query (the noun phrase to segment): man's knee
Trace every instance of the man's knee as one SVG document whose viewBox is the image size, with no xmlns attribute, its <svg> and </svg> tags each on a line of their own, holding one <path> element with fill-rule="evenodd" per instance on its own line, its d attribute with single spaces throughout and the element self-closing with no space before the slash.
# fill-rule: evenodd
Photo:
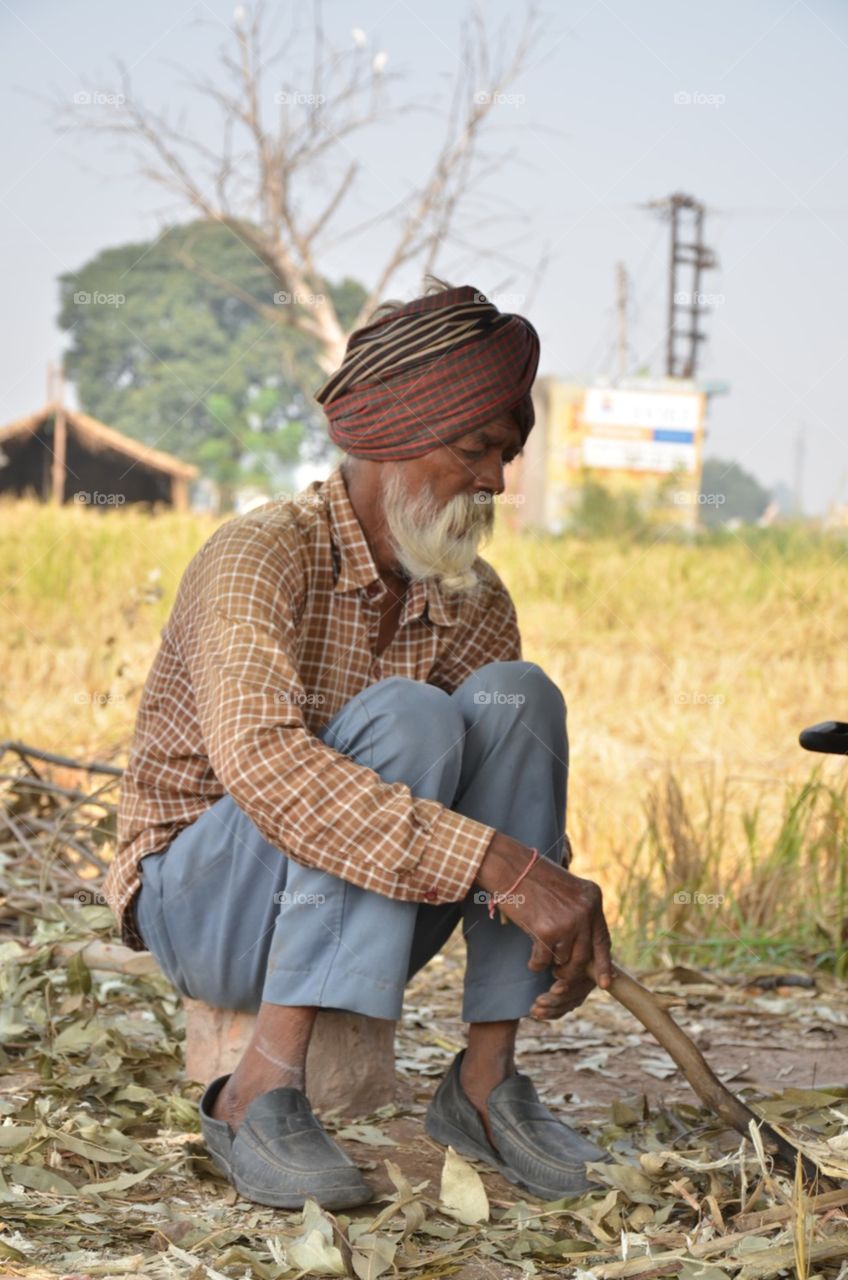
<svg viewBox="0 0 848 1280">
<path fill-rule="evenodd" d="M 458 718 L 450 696 L 434 685 L 402 676 L 392 676 L 383 679 L 368 689 L 367 693 L 377 697 L 388 712 L 403 720 L 415 718 L 425 727 L 433 726 L 438 729 Z"/>
<path fill-rule="evenodd" d="M 458 780 L 465 726 L 461 712 L 450 696 L 436 686 L 401 676 L 392 676 L 384 679 L 366 691 L 370 698 L 369 714 L 381 714 L 389 717 L 400 742 L 407 743 L 419 763 L 430 761 L 447 768 L 454 756 Z"/>
<path fill-rule="evenodd" d="M 478 668 L 465 683 L 473 686 L 472 701 L 479 705 L 492 706 L 517 707 L 534 714 L 555 711 L 558 717 L 566 714 L 565 698 L 558 686 L 537 663 L 525 660 L 492 661 Z"/>
</svg>

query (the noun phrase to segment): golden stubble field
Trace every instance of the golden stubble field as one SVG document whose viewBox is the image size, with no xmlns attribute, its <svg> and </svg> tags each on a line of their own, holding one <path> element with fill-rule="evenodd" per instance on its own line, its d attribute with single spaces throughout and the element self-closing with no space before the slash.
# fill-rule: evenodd
<svg viewBox="0 0 848 1280">
<path fill-rule="evenodd" d="M 731 534 L 695 546 L 672 541 L 580 540 L 511 532 L 502 521 L 485 554 L 502 575 L 516 600 L 526 657 L 539 663 L 563 690 L 568 704 L 571 751 L 568 828 L 576 853 L 575 870 L 600 880 L 622 944 L 631 955 L 730 962 L 753 954 L 792 958 L 801 953 L 829 966 L 844 966 L 847 905 L 844 813 L 848 762 L 809 755 L 798 747 L 798 731 L 817 720 L 848 715 L 848 542 L 795 530 Z M 221 521 L 210 516 L 44 508 L 35 502 L 0 503 L 0 568 L 3 612 L 0 734 L 51 750 L 124 764 L 141 689 L 184 567 Z"/>
</svg>

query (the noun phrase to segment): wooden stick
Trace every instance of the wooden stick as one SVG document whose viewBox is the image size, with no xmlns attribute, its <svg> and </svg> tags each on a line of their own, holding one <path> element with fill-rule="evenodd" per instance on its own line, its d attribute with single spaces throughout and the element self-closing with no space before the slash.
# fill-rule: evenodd
<svg viewBox="0 0 848 1280">
<path fill-rule="evenodd" d="M 15 785 L 8 789 L 15 792 L 28 791 L 36 791 L 57 797 L 76 800 L 80 800 L 85 803 L 94 803 L 110 812 L 116 812 L 117 806 L 106 801 L 100 800 L 92 800 L 92 796 L 83 791 L 61 787 L 56 783 L 33 776 L 21 774 L 0 773 L 0 782 L 9 781 Z M 115 784 L 108 783 L 105 785 L 110 786 Z"/>
<path fill-rule="evenodd" d="M 103 873 L 108 872 L 109 868 L 108 864 L 92 851 L 69 835 L 63 833 L 61 829 L 61 822 L 54 824 L 28 814 L 22 819 L 29 825 L 54 837 L 56 841 L 70 848 L 80 857 L 94 866 Z M 69 812 L 65 809 L 64 814 Z"/>
<path fill-rule="evenodd" d="M 0 817 L 7 825 L 14 835 L 17 842 L 24 847 L 36 863 L 39 861 L 39 854 L 35 847 L 29 842 L 26 835 L 8 812 L 0 806 Z"/>
<path fill-rule="evenodd" d="M 688 1260 L 704 1256 L 700 1246 L 652 1256 L 644 1256 L 605 1265 L 601 1263 L 591 1266 L 592 1273 L 601 1280 L 645 1280 L 650 1275 L 678 1274 L 682 1263 Z M 726 1263 L 748 1280 L 757 1280 L 791 1268 L 794 1261 L 794 1244 L 775 1245 L 742 1258 L 727 1259 Z M 813 1243 L 809 1251 L 810 1260 L 815 1262 L 844 1257 L 848 1247 L 848 1236 L 842 1234 Z M 712 1242 L 728 1244 L 732 1238 L 728 1237 L 723 1241 Z"/>
<path fill-rule="evenodd" d="M 89 941 L 53 944 L 51 958 L 65 963 L 79 953 L 89 969 L 101 971 L 123 973 L 133 976 L 145 975 L 159 972 L 158 963 L 150 952 L 133 950 L 122 944 L 96 939 Z M 23 952 L 34 952 L 40 948 L 25 940 L 16 938 L 7 940 L 17 942 Z"/>
<path fill-rule="evenodd" d="M 693 1041 L 675 1022 L 652 993 L 618 965 L 613 965 L 613 977 L 608 993 L 636 1017 L 666 1051 L 681 1070 L 695 1093 L 722 1121 L 746 1137 L 750 1137 L 749 1126 L 752 1121 L 760 1130 L 764 1146 L 788 1173 L 794 1174 L 797 1159 L 800 1154 L 805 1178 L 825 1186 L 830 1185 L 815 1164 L 752 1111 L 718 1079 Z M 595 977 L 591 962 L 589 968 L 590 976 Z"/>
<path fill-rule="evenodd" d="M 82 770 L 87 772 L 108 774 L 117 777 L 121 777 L 125 771 L 122 767 L 103 762 L 94 762 L 84 763 L 63 755 L 46 751 L 15 740 L 0 741 L 0 757 L 8 751 L 12 751 L 19 755 L 24 763 L 29 763 L 29 757 L 43 762 L 56 764 L 68 768 Z"/>
<path fill-rule="evenodd" d="M 752 1233 L 761 1227 L 773 1223 L 787 1221 L 795 1216 L 797 1209 L 795 1205 L 786 1205 L 739 1215 L 733 1219 L 737 1229 Z M 816 1213 L 848 1204 L 848 1190 L 836 1189 L 836 1190 L 808 1197 L 805 1204 L 805 1210 L 810 1213 Z"/>
</svg>

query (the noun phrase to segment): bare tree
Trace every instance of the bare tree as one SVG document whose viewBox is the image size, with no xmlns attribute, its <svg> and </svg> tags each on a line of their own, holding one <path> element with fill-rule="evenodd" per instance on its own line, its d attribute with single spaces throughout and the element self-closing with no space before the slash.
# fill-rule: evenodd
<svg viewBox="0 0 848 1280">
<path fill-rule="evenodd" d="M 390 103 L 389 83 L 401 77 L 385 74 L 386 53 L 369 49 L 366 34 L 354 27 L 349 49 L 336 50 L 323 25 L 321 0 L 313 0 L 309 10 L 292 4 L 291 28 L 278 51 L 271 53 L 265 0 L 236 8 L 228 42 L 219 53 L 223 76 L 188 79 L 192 89 L 213 103 L 222 116 L 216 147 L 135 99 L 126 66 L 118 61 L 121 91 L 107 95 L 112 109 L 94 115 L 86 109 L 92 94 L 77 94 L 74 106 L 61 106 L 62 124 L 119 136 L 122 151 L 134 154 L 140 173 L 173 194 L 180 206 L 227 226 L 246 243 L 271 273 L 279 291 L 265 302 L 237 290 L 225 279 L 216 280 L 272 321 L 295 328 L 316 343 L 320 365 L 329 373 L 342 361 L 346 333 L 332 299 L 321 289 L 327 252 L 375 225 L 374 220 L 337 230 L 346 204 L 363 180 L 360 163 L 351 157 L 350 138 L 376 123 L 424 108 L 413 102 Z M 540 42 L 544 27 L 534 0 L 528 0 L 515 35 L 505 27 L 493 35 L 478 9 L 472 7 L 463 20 L 457 69 L 449 97 L 442 138 L 420 185 L 378 216 L 387 229 L 385 257 L 353 327 L 365 321 L 403 268 L 416 263 L 423 273 L 435 270 L 441 248 L 466 244 L 459 221 L 474 205 L 474 193 L 515 153 L 502 149 L 490 158 L 482 154 L 481 137 Z M 301 75 L 270 91 L 269 73 L 283 58 L 297 66 L 292 52 L 303 37 L 312 45 Z M 473 219 L 474 234 L 498 215 L 476 213 Z M 188 255 L 186 263 L 209 277 L 209 273 Z M 301 26 L 306 11 L 309 31 Z"/>
</svg>

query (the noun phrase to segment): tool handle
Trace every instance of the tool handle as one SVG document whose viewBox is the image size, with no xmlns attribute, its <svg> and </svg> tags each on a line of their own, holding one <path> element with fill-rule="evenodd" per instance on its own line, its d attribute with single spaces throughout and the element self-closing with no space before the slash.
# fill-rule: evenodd
<svg viewBox="0 0 848 1280">
<path fill-rule="evenodd" d="M 618 965 L 613 964 L 613 981 L 606 992 L 627 1009 L 655 1038 L 681 1070 L 695 1093 L 721 1120 L 744 1136 L 750 1137 L 749 1126 L 752 1121 L 759 1127 L 764 1146 L 790 1175 L 794 1173 L 799 1152 L 786 1139 L 752 1111 L 719 1080 L 696 1045 L 662 1006 L 654 994 Z M 815 1164 L 801 1153 L 802 1171 L 809 1182 L 818 1180 L 821 1186 L 826 1183 Z M 587 970 L 590 977 L 595 977 L 591 961 Z"/>
<path fill-rule="evenodd" d="M 826 721 L 811 726 L 803 730 L 799 736 L 800 745 L 810 751 L 832 754 L 848 755 L 848 723 L 835 721 Z"/>
</svg>

